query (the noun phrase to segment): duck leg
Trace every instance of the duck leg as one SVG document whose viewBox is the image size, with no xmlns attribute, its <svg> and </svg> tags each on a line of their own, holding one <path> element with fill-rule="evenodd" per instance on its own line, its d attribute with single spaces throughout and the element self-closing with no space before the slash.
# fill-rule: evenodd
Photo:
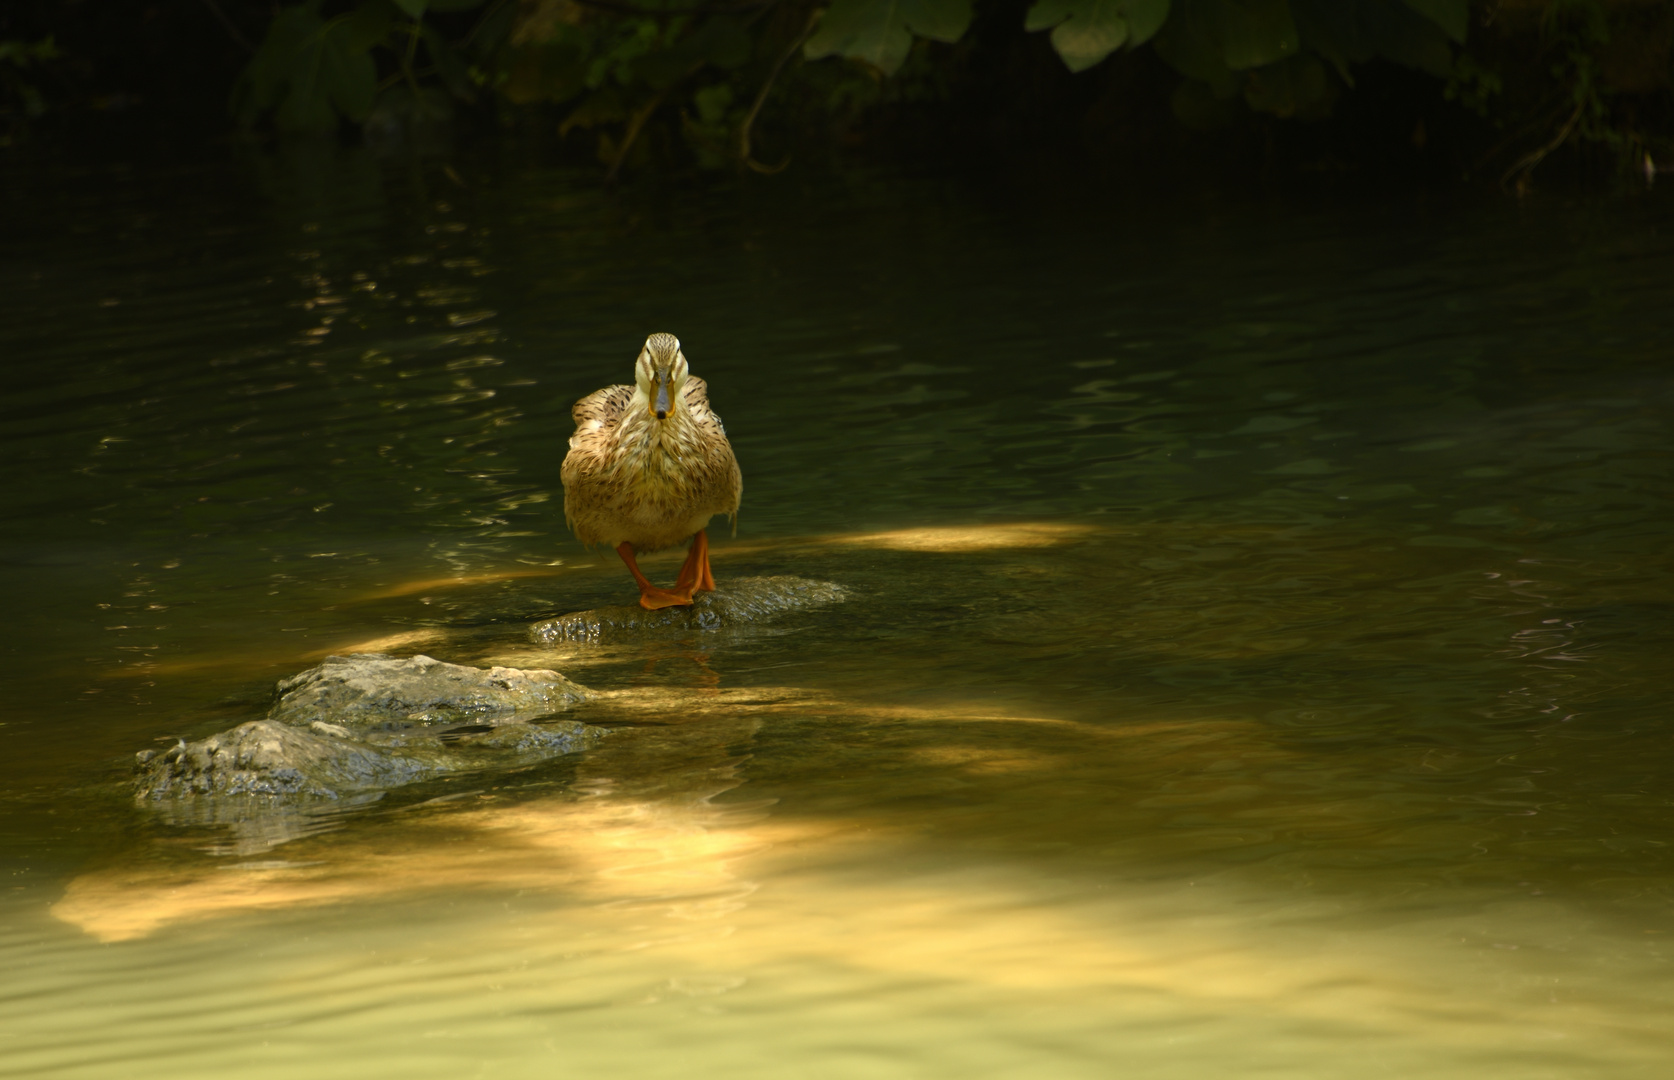
<svg viewBox="0 0 1674 1080">
<path fill-rule="evenodd" d="M 708 556 L 709 547 L 705 530 L 699 530 L 694 537 L 686 560 L 681 569 L 674 592 L 689 597 L 700 591 L 713 591 L 715 587 Z"/>
<path fill-rule="evenodd" d="M 690 605 L 692 601 L 690 592 L 683 594 L 658 588 L 646 578 L 638 567 L 633 548 L 630 542 L 623 542 L 617 546 L 616 550 L 634 577 L 640 588 L 640 605 L 647 610 L 654 610 L 666 607 Z"/>
<path fill-rule="evenodd" d="M 696 591 L 713 592 L 716 587 L 709 559 L 709 548 L 706 533 L 701 530 L 697 537 L 701 543 L 700 564 L 700 575 Z"/>
</svg>

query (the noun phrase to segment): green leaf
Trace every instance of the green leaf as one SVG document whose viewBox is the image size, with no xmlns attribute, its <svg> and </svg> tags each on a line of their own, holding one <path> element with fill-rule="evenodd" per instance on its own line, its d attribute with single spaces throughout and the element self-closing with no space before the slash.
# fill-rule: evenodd
<svg viewBox="0 0 1674 1080">
<path fill-rule="evenodd" d="M 1370 42 L 1361 15 L 1363 4 L 1356 2 L 1346 3 L 1341 0 L 1292 0 L 1292 13 L 1302 47 L 1324 58 L 1331 63 L 1346 84 L 1353 86 L 1352 65 L 1366 62 L 1377 54 L 1376 46 Z"/>
<path fill-rule="evenodd" d="M 429 5 L 429 0 L 392 0 L 398 8 L 413 19 L 421 19 Z"/>
<path fill-rule="evenodd" d="M 354 9 L 342 17 L 340 23 L 335 24 L 333 32 L 342 35 L 342 40 L 346 47 L 363 51 L 369 50 L 386 39 L 396 25 L 396 19 L 389 3 L 373 0 Z"/>
<path fill-rule="evenodd" d="M 252 103 L 259 112 L 276 106 L 275 118 L 280 127 L 292 130 L 324 130 L 335 126 L 339 113 L 355 121 L 364 117 L 371 106 L 376 87 L 376 72 L 365 41 L 366 23 L 347 15 L 324 23 L 308 6 L 281 11 L 251 66 Z"/>
<path fill-rule="evenodd" d="M 693 94 L 693 101 L 697 110 L 699 122 L 707 127 L 723 127 L 735 97 L 732 87 L 723 83 L 699 89 Z"/>
<path fill-rule="evenodd" d="M 1408 8 L 1401 7 L 1396 9 L 1401 18 L 1395 21 L 1388 36 L 1380 42 L 1379 53 L 1390 60 L 1425 72 L 1441 79 L 1450 78 L 1453 67 L 1453 49 L 1447 37 L 1437 25 L 1424 18 L 1419 17 Z"/>
<path fill-rule="evenodd" d="M 1183 75 L 1207 85 L 1216 99 L 1232 98 L 1238 94 L 1238 79 L 1226 63 L 1219 43 L 1201 17 L 1191 17 L 1196 14 L 1187 0 L 1177 0 L 1173 15 L 1155 39 L 1153 49 L 1168 63 Z"/>
<path fill-rule="evenodd" d="M 233 110 L 243 123 L 251 123 L 276 106 L 284 97 L 289 81 L 290 72 L 301 49 L 308 39 L 322 30 L 325 24 L 311 6 L 296 6 L 282 9 L 274 18 L 265 37 L 234 87 Z"/>
<path fill-rule="evenodd" d="M 1182 73 L 1212 84 L 1218 94 L 1229 93 L 1229 84 L 1235 82 L 1231 73 L 1275 62 L 1297 55 L 1300 49 L 1296 25 L 1292 20 L 1288 0 L 1174 0 L 1172 11 L 1154 46 L 1160 55 Z"/>
<path fill-rule="evenodd" d="M 1303 46 L 1332 62 L 1345 81 L 1353 85 L 1349 67 L 1381 57 L 1445 78 L 1449 76 L 1453 64 L 1452 48 L 1439 25 L 1418 14 L 1404 0 L 1292 0 L 1293 13 Z"/>
<path fill-rule="evenodd" d="M 1025 30 L 1034 31 L 1054 27 L 1050 41 L 1071 71 L 1078 72 L 1096 65 L 1127 41 L 1137 45 L 1152 37 L 1168 17 L 1169 0 L 1039 0 L 1030 9 L 1025 20 Z"/>
<path fill-rule="evenodd" d="M 340 35 L 328 32 L 317 36 L 299 54 L 297 67 L 291 77 L 289 90 L 275 117 L 282 127 L 298 130 L 321 130 L 335 126 L 337 119 L 332 108 L 352 120 L 362 120 L 371 106 L 376 88 L 375 67 L 366 52 L 346 48 Z"/>
<path fill-rule="evenodd" d="M 705 21 L 689 34 L 669 48 L 649 53 L 636 61 L 633 68 L 634 74 L 654 88 L 662 89 L 675 83 L 707 64 L 729 69 L 739 67 L 750 58 L 751 42 L 744 20 L 732 15 L 716 15 Z"/>
<path fill-rule="evenodd" d="M 1097 9 L 1114 7 L 1111 0 L 1093 0 L 1089 6 L 1092 10 L 1087 17 L 1067 20 L 1054 28 L 1051 37 L 1051 44 L 1072 72 L 1079 72 L 1097 65 L 1122 45 L 1130 34 L 1125 20 L 1103 17 Z"/>
<path fill-rule="evenodd" d="M 971 0 L 835 0 L 821 19 L 818 29 L 805 45 L 805 56 L 810 59 L 839 55 L 868 62 L 886 74 L 893 74 L 906 59 L 914 35 L 952 43 L 965 34 L 971 20 Z"/>
<path fill-rule="evenodd" d="M 1229 68 L 1238 70 L 1261 66 L 1295 56 L 1299 47 L 1296 30 L 1290 14 L 1288 0 L 1213 0 L 1218 12 L 1218 35 L 1224 60 Z"/>
<path fill-rule="evenodd" d="M 1468 0 L 1404 0 L 1407 6 L 1442 29 L 1455 43 L 1464 44 L 1467 35 L 1469 22 Z"/>
</svg>

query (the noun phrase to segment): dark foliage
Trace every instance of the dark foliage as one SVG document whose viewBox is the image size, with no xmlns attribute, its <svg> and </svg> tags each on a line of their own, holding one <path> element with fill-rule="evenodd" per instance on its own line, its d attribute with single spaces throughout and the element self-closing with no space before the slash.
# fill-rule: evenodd
<svg viewBox="0 0 1674 1080">
<path fill-rule="evenodd" d="M 276 4 L 244 0 L 164 0 L 138 6 L 34 2 L 0 21 L 0 80 L 9 142 L 59 116 L 143 109 L 200 130 L 233 121 L 246 132 L 353 134 L 381 143 L 435 144 L 474 129 L 508 126 L 552 132 L 561 154 L 597 160 L 607 178 L 634 171 L 736 168 L 767 172 L 837 151 L 889 157 L 917 154 L 1135 173 L 1203 169 L 1482 177 L 1519 190 L 1551 159 L 1589 168 L 1650 170 L 1674 152 L 1674 95 L 1669 87 L 1674 5 L 1661 0 L 820 0 L 321 0 Z"/>
</svg>

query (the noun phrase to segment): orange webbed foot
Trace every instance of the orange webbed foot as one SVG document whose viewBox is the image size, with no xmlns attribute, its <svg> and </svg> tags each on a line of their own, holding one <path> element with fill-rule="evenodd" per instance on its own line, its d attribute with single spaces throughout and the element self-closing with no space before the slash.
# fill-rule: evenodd
<svg viewBox="0 0 1674 1080">
<path fill-rule="evenodd" d="M 647 610 L 655 610 L 675 606 L 690 606 L 693 602 L 692 596 L 688 593 L 660 589 L 653 587 L 649 589 L 642 589 L 639 604 Z"/>
<path fill-rule="evenodd" d="M 674 606 L 686 606 L 692 603 L 691 590 L 680 585 L 673 591 L 661 589 L 653 585 L 639 569 L 631 543 L 623 542 L 617 546 L 618 553 L 634 577 L 640 589 L 640 605 L 649 611 Z"/>
<path fill-rule="evenodd" d="M 681 569 L 675 591 L 691 597 L 697 592 L 714 591 L 715 585 L 708 557 L 709 548 L 705 531 L 701 530 L 694 536 L 686 559 Z"/>
</svg>

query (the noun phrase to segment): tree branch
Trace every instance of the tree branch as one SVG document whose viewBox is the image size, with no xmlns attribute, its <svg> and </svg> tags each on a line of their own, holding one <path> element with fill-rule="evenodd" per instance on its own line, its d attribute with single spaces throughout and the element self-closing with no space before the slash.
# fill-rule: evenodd
<svg viewBox="0 0 1674 1080">
<path fill-rule="evenodd" d="M 796 53 L 814 29 L 824 9 L 817 9 L 810 13 L 806 26 L 795 38 L 781 55 L 761 88 L 740 128 L 739 141 L 739 158 L 746 166 L 759 173 L 772 174 L 783 170 L 790 162 L 789 154 L 778 166 L 764 166 L 754 160 L 751 150 L 751 133 L 753 124 L 782 69 Z"/>
<path fill-rule="evenodd" d="M 1524 194 L 1529 176 L 1543 159 L 1567 140 L 1583 114 L 1588 101 L 1587 96 L 1579 96 L 1574 111 L 1555 137 L 1547 143 L 1526 155 L 1506 171 L 1501 180 L 1502 188 L 1509 186 L 1513 177 L 1517 176 L 1516 189 L 1519 194 Z"/>
<path fill-rule="evenodd" d="M 605 177 L 606 184 L 614 183 L 631 149 L 645 124 L 668 92 L 668 86 L 654 95 L 631 119 L 622 143 Z"/>
</svg>

